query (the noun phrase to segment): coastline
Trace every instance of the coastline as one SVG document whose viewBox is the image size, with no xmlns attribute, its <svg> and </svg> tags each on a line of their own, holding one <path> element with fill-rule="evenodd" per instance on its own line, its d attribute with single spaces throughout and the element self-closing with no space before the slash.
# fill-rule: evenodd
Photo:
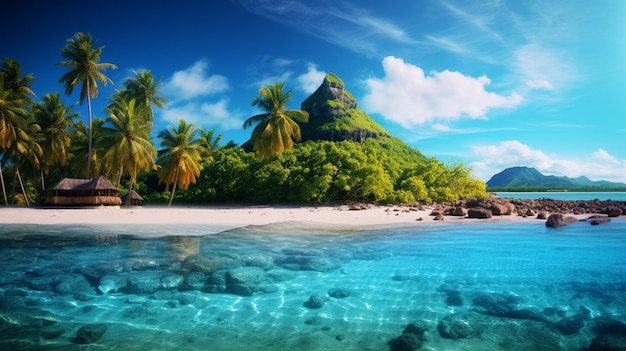
<svg viewBox="0 0 626 351">
<path fill-rule="evenodd" d="M 52 209 L 38 208 L 0 208 L 0 223 L 5 224 L 73 225 L 207 225 L 225 228 L 236 228 L 252 225 L 264 225 L 285 222 L 296 222 L 346 226 L 403 225 L 420 223 L 437 222 L 432 214 L 434 207 L 425 207 L 418 209 L 402 206 L 373 206 L 359 210 L 351 210 L 346 206 L 247 206 L 219 207 L 110 207 L 67 209 L 56 208 Z M 445 216 L 443 222 L 462 223 L 484 221 L 543 221 L 535 218 L 525 217 L 514 213 L 510 215 L 494 216 L 488 219 L 473 219 L 455 216 Z"/>
</svg>

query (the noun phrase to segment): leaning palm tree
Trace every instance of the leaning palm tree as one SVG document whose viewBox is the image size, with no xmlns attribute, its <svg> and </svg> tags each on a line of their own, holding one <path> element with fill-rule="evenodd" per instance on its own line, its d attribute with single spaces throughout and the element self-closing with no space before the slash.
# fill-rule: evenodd
<svg viewBox="0 0 626 351">
<path fill-rule="evenodd" d="M 0 154 L 6 160 L 14 162 L 8 155 L 15 154 L 15 152 L 5 152 L 14 146 L 18 141 L 31 136 L 23 134 L 29 131 L 29 110 L 33 103 L 32 96 L 36 96 L 29 85 L 36 79 L 31 73 L 22 77 L 21 67 L 18 61 L 12 58 L 8 58 L 0 62 Z M 2 173 L 2 164 L 0 161 L 0 180 L 2 187 L 5 205 L 8 205 L 4 180 Z"/>
<path fill-rule="evenodd" d="M 111 63 L 100 63 L 100 57 L 104 46 L 96 47 L 91 35 L 78 32 L 74 37 L 67 39 L 66 45 L 62 50 L 61 54 L 67 61 L 59 62 L 57 65 L 68 68 L 69 72 L 65 73 L 59 81 L 65 86 L 65 93 L 68 95 L 72 94 L 73 90 L 77 85 L 82 84 L 80 95 L 80 104 L 87 98 L 89 123 L 88 134 L 88 144 L 87 173 L 87 178 L 91 178 L 92 144 L 92 118 L 91 97 L 98 97 L 98 90 L 97 81 L 101 82 L 105 86 L 109 83 L 113 84 L 112 80 L 101 72 L 110 68 L 115 69 L 118 67 Z"/>
<path fill-rule="evenodd" d="M 129 194 L 133 189 L 133 185 L 136 181 L 137 173 L 142 170 L 148 171 L 154 167 L 154 159 L 157 155 L 156 147 L 150 142 L 150 135 L 152 124 L 146 118 L 147 110 L 144 106 L 138 105 L 134 99 L 123 99 L 110 104 L 107 108 L 108 116 L 105 123 L 102 144 L 105 151 L 103 160 L 107 166 L 107 172 L 128 172 L 130 177 L 129 186 Z"/>
<path fill-rule="evenodd" d="M 170 126 L 158 133 L 158 136 L 161 140 L 160 145 L 164 148 L 159 150 L 157 162 L 161 167 L 157 171 L 159 183 L 164 183 L 167 190 L 172 183 L 172 189 L 168 205 L 171 206 L 177 186 L 183 189 L 187 189 L 190 183 L 195 183 L 200 174 L 201 168 L 200 164 L 202 148 L 200 141 L 197 136 L 199 129 L 194 128 L 192 123 L 187 123 L 182 119 L 178 119 L 178 129 Z"/>
<path fill-rule="evenodd" d="M 215 129 L 206 130 L 200 126 L 199 130 L 200 134 L 199 139 L 199 143 L 201 147 L 201 156 L 204 158 L 210 157 L 215 151 L 219 149 L 221 141 L 223 137 L 222 133 L 215 136 Z"/>
<path fill-rule="evenodd" d="M 291 99 L 291 89 L 284 93 L 284 82 L 282 83 L 273 83 L 268 86 L 261 87 L 257 97 L 253 98 L 251 105 L 260 108 L 264 113 L 253 116 L 247 119 L 243 124 L 244 129 L 257 124 L 252 133 L 250 140 L 252 144 L 253 150 L 257 152 L 261 158 L 270 158 L 279 153 L 293 148 L 293 142 L 301 140 L 300 126 L 295 122 L 307 123 L 309 117 L 308 112 L 300 110 L 287 110 L 286 106 Z"/>
<path fill-rule="evenodd" d="M 40 127 L 41 139 L 39 143 L 42 148 L 41 169 L 41 177 L 42 189 L 45 189 L 44 175 L 50 167 L 55 165 L 66 166 L 68 158 L 68 148 L 71 142 L 70 135 L 70 128 L 72 127 L 74 119 L 78 117 L 78 114 L 72 110 L 72 106 L 66 107 L 60 99 L 60 94 L 57 92 L 44 95 L 42 101 L 35 106 L 33 113 L 35 120 L 34 122 Z"/>
<path fill-rule="evenodd" d="M 155 81 L 154 77 L 149 70 L 142 70 L 144 71 L 134 72 L 135 76 L 124 81 L 123 85 L 124 87 L 123 94 L 127 97 L 135 99 L 138 103 L 148 108 L 148 115 L 149 121 L 154 121 L 154 112 L 152 106 L 153 105 L 160 109 L 164 109 L 169 101 L 166 97 L 159 96 L 159 86 L 162 80 L 162 76 Z"/>
<path fill-rule="evenodd" d="M 28 110 L 32 106 L 33 101 L 31 96 L 36 96 L 29 85 L 36 79 L 32 74 L 22 76 L 21 71 L 21 67 L 18 61 L 12 58 L 8 58 L 0 62 L 0 150 L 5 149 L 10 147 L 17 137 L 18 130 L 26 128 L 26 121 L 28 118 Z"/>
</svg>

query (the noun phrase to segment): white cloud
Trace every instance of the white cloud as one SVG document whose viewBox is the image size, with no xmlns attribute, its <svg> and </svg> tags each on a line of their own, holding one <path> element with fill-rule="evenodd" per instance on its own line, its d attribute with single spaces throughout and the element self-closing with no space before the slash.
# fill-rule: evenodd
<svg viewBox="0 0 626 351">
<path fill-rule="evenodd" d="M 196 62 L 191 66 L 181 71 L 175 71 L 171 78 L 166 81 L 163 87 L 164 91 L 173 96 L 175 100 L 188 100 L 196 97 L 209 95 L 222 92 L 228 90 L 229 86 L 226 77 L 219 75 L 208 75 L 208 61 L 203 59 Z"/>
<path fill-rule="evenodd" d="M 267 75 L 260 79 L 254 82 L 249 85 L 250 87 L 259 88 L 259 89 L 263 86 L 265 86 L 273 83 L 277 83 L 284 82 L 288 81 L 293 74 L 290 70 L 279 75 Z"/>
<path fill-rule="evenodd" d="M 514 64 L 517 73 L 528 87 L 535 89 L 551 90 L 564 88 L 570 82 L 574 79 L 573 69 L 569 63 L 565 54 L 559 54 L 538 44 L 530 44 L 521 47 L 515 51 Z"/>
<path fill-rule="evenodd" d="M 383 79 L 373 78 L 366 80 L 370 92 L 363 98 L 363 104 L 368 112 L 378 113 L 387 119 L 395 122 L 406 128 L 430 122 L 458 119 L 465 116 L 471 118 L 485 118 L 486 113 L 492 108 L 510 108 L 514 107 L 522 102 L 522 97 L 516 93 L 506 96 L 486 91 L 485 87 L 490 84 L 490 79 L 485 76 L 475 78 L 451 71 L 435 72 L 427 76 L 420 67 L 405 63 L 402 59 L 389 56 L 383 59 L 383 67 L 386 75 Z"/>
<path fill-rule="evenodd" d="M 509 167 L 520 166 L 533 167 L 545 175 L 567 176 L 572 178 L 582 176 L 586 176 L 593 180 L 606 180 L 618 182 L 626 182 L 626 160 L 619 161 L 603 149 L 599 149 L 590 155 L 583 155 L 578 158 L 568 158 L 557 155 L 548 155 L 516 140 L 502 141 L 499 145 L 477 146 L 473 148 L 474 154 L 481 159 L 471 164 L 474 176 L 485 181 L 489 180 L 492 176 Z"/>
<path fill-rule="evenodd" d="M 301 85 L 300 88 L 307 93 L 311 94 L 321 85 L 326 75 L 326 72 L 317 70 L 317 66 L 312 63 L 308 63 L 308 72 L 297 77 L 298 81 Z"/>
<path fill-rule="evenodd" d="M 191 102 L 178 107 L 174 106 L 161 111 L 160 115 L 163 120 L 175 125 L 179 119 L 183 119 L 190 123 L 192 123 L 197 127 L 201 126 L 210 128 L 217 127 L 221 130 L 232 130 L 241 129 L 243 124 L 242 113 L 234 112 L 228 110 L 228 101 L 224 98 L 215 103 L 201 103 Z"/>
</svg>

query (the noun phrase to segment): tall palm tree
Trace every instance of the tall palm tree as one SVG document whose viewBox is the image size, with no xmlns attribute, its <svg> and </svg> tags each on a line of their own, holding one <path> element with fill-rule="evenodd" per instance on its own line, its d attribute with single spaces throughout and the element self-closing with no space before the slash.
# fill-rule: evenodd
<svg viewBox="0 0 626 351">
<path fill-rule="evenodd" d="M 257 97 L 253 98 L 251 105 L 259 108 L 265 112 L 254 116 L 247 119 L 243 124 L 244 129 L 257 124 L 252 133 L 250 140 L 253 146 L 253 150 L 257 152 L 261 158 L 268 159 L 279 153 L 293 148 L 293 142 L 301 141 L 300 127 L 295 121 L 304 123 L 308 122 L 308 112 L 300 110 L 287 110 L 286 106 L 291 100 L 291 89 L 284 93 L 284 82 L 280 83 L 273 83 L 268 86 L 261 87 Z"/>
<path fill-rule="evenodd" d="M 33 113 L 35 120 L 41 131 L 41 139 L 39 143 L 42 148 L 41 167 L 41 175 L 42 189 L 45 189 L 44 175 L 50 166 L 57 165 L 66 166 L 68 158 L 68 148 L 71 142 L 70 133 L 70 129 L 73 125 L 74 119 L 78 117 L 78 113 L 73 111 L 72 106 L 66 107 L 60 99 L 60 94 L 56 92 L 44 95 L 42 101 L 35 106 Z"/>
<path fill-rule="evenodd" d="M 70 132 L 70 137 L 71 141 L 68 150 L 68 162 L 67 169 L 69 173 L 75 177 L 86 178 L 86 169 L 84 166 L 84 160 L 88 158 L 89 154 L 88 129 L 83 121 L 79 120 L 73 127 Z M 91 176 L 94 178 L 103 174 L 104 166 L 103 157 L 104 151 L 102 143 L 105 119 L 95 117 L 92 122 L 92 128 L 91 133 L 93 141 L 91 159 L 92 163 Z"/>
<path fill-rule="evenodd" d="M 91 97 L 98 97 L 98 90 L 97 81 L 101 82 L 105 87 L 109 83 L 113 84 L 113 81 L 101 72 L 110 69 L 118 68 L 112 63 L 100 63 L 100 57 L 104 46 L 96 47 L 91 35 L 80 32 L 73 37 L 66 40 L 66 44 L 61 53 L 63 58 L 67 59 L 57 64 L 70 70 L 62 76 L 59 82 L 65 85 L 65 93 L 68 95 L 72 94 L 73 90 L 77 85 L 82 84 L 80 95 L 80 104 L 87 98 L 89 123 L 88 134 L 88 141 L 87 178 L 91 178 L 92 144 L 92 118 Z"/>
<path fill-rule="evenodd" d="M 158 137 L 161 139 L 160 146 L 164 148 L 160 150 L 157 162 L 161 167 L 157 171 L 159 183 L 164 183 L 167 190 L 172 183 L 172 190 L 169 201 L 168 206 L 171 206 L 177 186 L 183 189 L 187 189 L 190 183 L 195 183 L 200 174 L 201 168 L 200 164 L 202 148 L 200 141 L 197 136 L 199 129 L 194 128 L 192 123 L 187 123 L 182 119 L 178 119 L 178 129 L 170 126 L 158 133 Z"/>
<path fill-rule="evenodd" d="M 138 105 L 134 99 L 122 99 L 110 104 L 107 109 L 108 114 L 103 131 L 103 146 L 105 151 L 103 160 L 107 165 L 107 171 L 112 172 L 126 170 L 130 176 L 129 192 L 131 191 L 136 180 L 137 173 L 141 170 L 149 170 L 154 167 L 154 159 L 157 155 L 156 147 L 150 142 L 151 123 L 147 121 L 147 110 L 144 106 Z"/>
<path fill-rule="evenodd" d="M 125 96 L 135 99 L 137 103 L 147 107 L 149 113 L 148 117 L 151 122 L 154 120 L 154 114 L 152 106 L 153 105 L 160 109 L 164 109 L 169 101 L 167 98 L 157 95 L 160 93 L 159 88 L 162 80 L 162 76 L 155 81 L 154 77 L 149 70 L 142 70 L 144 71 L 134 72 L 135 76 L 136 77 L 125 80 L 123 84 Z"/>
<path fill-rule="evenodd" d="M 200 134 L 199 139 L 199 144 L 201 147 L 201 157 L 205 158 L 210 157 L 213 153 L 215 151 L 220 147 L 219 145 L 224 135 L 220 134 L 214 137 L 215 133 L 215 129 L 206 130 L 201 127 L 198 129 Z"/>
</svg>

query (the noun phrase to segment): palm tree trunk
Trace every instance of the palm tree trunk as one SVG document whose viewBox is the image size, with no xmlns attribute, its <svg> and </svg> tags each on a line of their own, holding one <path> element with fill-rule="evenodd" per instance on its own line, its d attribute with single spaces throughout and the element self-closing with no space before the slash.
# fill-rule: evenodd
<svg viewBox="0 0 626 351">
<path fill-rule="evenodd" d="M 85 81 L 84 84 L 87 84 L 87 91 L 88 113 L 88 149 L 87 172 L 87 179 L 91 179 L 91 174 L 92 152 L 92 111 L 90 93 L 90 88 L 89 83 Z"/>
<path fill-rule="evenodd" d="M 26 203 L 27 207 L 31 207 L 30 206 L 25 190 L 20 173 L 18 168 L 16 166 L 16 175 L 19 181 L 20 186 L 23 194 L 25 203 Z"/>
<path fill-rule="evenodd" d="M 8 206 L 8 202 L 6 194 L 6 190 L 4 180 L 2 170 L 2 166 L 0 162 L 0 180 L 2 187 L 3 194 L 5 205 Z"/>
<path fill-rule="evenodd" d="M 168 206 L 168 207 L 172 207 L 171 206 L 174 196 L 179 175 L 179 171 L 178 169 L 176 170 L 175 179 L 172 186 L 172 190 L 169 201 Z"/>
<path fill-rule="evenodd" d="M 129 187 L 129 192 L 127 196 L 126 204 L 129 208 L 131 205 L 131 194 L 133 190 L 133 177 L 131 176 Z"/>
<path fill-rule="evenodd" d="M 43 168 L 42 166 L 41 173 L 41 181 L 42 191 L 45 191 L 45 186 L 44 173 Z"/>
</svg>

